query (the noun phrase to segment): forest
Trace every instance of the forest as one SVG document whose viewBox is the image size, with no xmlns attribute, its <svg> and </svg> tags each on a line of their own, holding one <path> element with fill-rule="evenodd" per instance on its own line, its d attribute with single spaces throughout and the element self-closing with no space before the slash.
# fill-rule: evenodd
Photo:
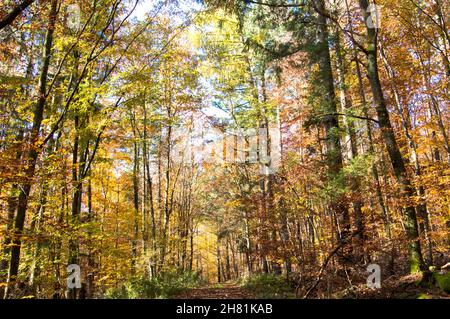
<svg viewBox="0 0 450 319">
<path fill-rule="evenodd" d="M 450 293 L 450 37 L 449 0 L 2 0 L 0 6 L 0 299 L 246 299 L 273 298 L 355 299 L 368 298 L 449 299 Z"/>
</svg>

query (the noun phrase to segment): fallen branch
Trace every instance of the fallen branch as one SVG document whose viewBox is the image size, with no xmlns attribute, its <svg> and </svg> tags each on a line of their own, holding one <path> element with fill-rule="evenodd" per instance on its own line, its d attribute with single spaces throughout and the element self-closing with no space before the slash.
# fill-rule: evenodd
<svg viewBox="0 0 450 319">
<path fill-rule="evenodd" d="M 326 268 L 328 263 L 333 256 L 354 237 L 359 234 L 362 230 L 360 229 L 358 230 L 353 232 L 350 236 L 346 238 L 330 252 L 324 261 L 320 269 L 315 282 L 307 291 L 305 295 L 304 294 L 303 299 L 306 299 L 310 294 L 317 286 L 322 278 L 323 273 Z"/>
</svg>

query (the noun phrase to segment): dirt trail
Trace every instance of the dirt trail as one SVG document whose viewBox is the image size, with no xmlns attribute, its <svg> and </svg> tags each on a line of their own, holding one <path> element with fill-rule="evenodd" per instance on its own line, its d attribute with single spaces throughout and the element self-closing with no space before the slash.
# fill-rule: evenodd
<svg viewBox="0 0 450 319">
<path fill-rule="evenodd" d="M 184 292 L 174 297 L 174 299 L 253 299 L 256 297 L 248 291 L 239 286 L 234 283 L 224 283 L 220 285 L 215 284 L 203 287 L 195 288 Z"/>
</svg>

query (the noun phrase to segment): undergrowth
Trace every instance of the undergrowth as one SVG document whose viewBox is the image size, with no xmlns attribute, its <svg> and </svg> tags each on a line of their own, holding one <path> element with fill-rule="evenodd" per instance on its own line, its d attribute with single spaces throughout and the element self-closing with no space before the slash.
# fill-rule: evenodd
<svg viewBox="0 0 450 319">
<path fill-rule="evenodd" d="M 164 299 L 169 298 L 186 290 L 193 288 L 202 284 L 202 280 L 197 272 L 180 272 L 174 271 L 165 273 L 158 277 L 152 278 L 135 277 L 117 287 L 117 288 L 108 289 L 105 296 L 106 298 L 115 299 Z"/>
<path fill-rule="evenodd" d="M 270 299 L 274 298 L 276 299 L 281 298 L 279 299 L 294 298 L 295 296 L 295 291 L 289 282 L 287 282 L 285 278 L 281 276 L 272 274 L 255 274 L 245 278 L 241 280 L 241 284 L 244 288 L 250 291 L 255 294 L 257 298 Z"/>
</svg>

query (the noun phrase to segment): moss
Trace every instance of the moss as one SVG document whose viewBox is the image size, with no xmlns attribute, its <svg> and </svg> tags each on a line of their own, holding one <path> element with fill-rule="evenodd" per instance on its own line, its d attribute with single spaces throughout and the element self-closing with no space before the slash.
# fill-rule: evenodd
<svg viewBox="0 0 450 319">
<path fill-rule="evenodd" d="M 450 293 L 450 272 L 449 272 L 445 274 L 434 273 L 434 278 L 438 287 L 442 290 L 446 292 L 446 293 Z"/>
<path fill-rule="evenodd" d="M 412 274 L 419 273 L 420 271 L 420 267 L 419 263 L 415 261 L 411 261 L 410 264 L 410 273 Z"/>
<path fill-rule="evenodd" d="M 409 249 L 410 257 L 409 265 L 410 267 L 410 274 L 419 273 L 422 271 L 421 266 L 423 264 L 422 257 L 418 252 L 418 250 L 415 244 L 414 243 L 410 243 L 408 249 Z M 408 227 L 408 223 L 412 222 L 410 221 L 409 221 L 405 223 L 405 227 Z"/>
<path fill-rule="evenodd" d="M 417 298 L 418 299 L 432 299 L 432 297 L 425 293 L 421 293 Z"/>
</svg>

